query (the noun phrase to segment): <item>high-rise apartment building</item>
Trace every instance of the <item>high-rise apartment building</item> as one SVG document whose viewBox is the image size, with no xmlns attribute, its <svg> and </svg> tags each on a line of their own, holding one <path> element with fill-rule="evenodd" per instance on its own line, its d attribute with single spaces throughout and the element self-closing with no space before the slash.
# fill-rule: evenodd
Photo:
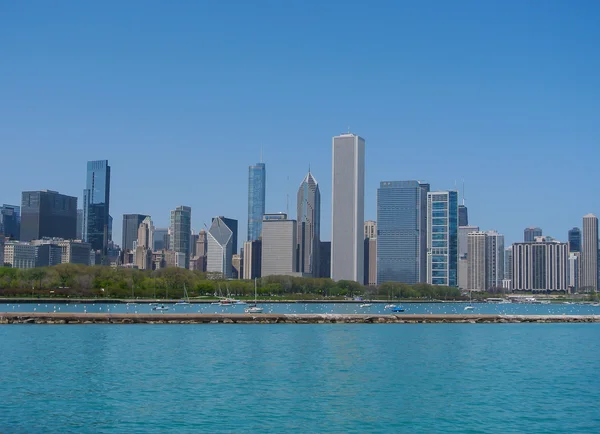
<svg viewBox="0 0 600 434">
<path fill-rule="evenodd" d="M 504 278 L 504 236 L 495 231 L 488 231 L 486 234 L 486 262 L 487 272 L 486 289 L 498 288 L 502 288 L 502 281 Z"/>
<path fill-rule="evenodd" d="M 265 214 L 263 218 L 262 233 L 262 251 L 261 276 L 264 277 L 272 275 L 297 275 L 297 221 L 288 219 L 286 214 L 282 213 L 280 214 Z"/>
<path fill-rule="evenodd" d="M 598 289 L 598 218 L 593 214 L 588 214 L 583 217 L 583 226 L 581 260 L 580 288 L 589 292 L 596 292 Z"/>
<path fill-rule="evenodd" d="M 191 207 L 185 206 L 178 206 L 176 209 L 171 211 L 170 224 L 171 235 L 170 244 L 170 250 L 175 252 L 184 254 L 185 257 L 176 256 L 178 265 L 181 268 L 189 268 L 189 258 L 191 238 Z"/>
<path fill-rule="evenodd" d="M 378 284 L 390 281 L 413 284 L 427 281 L 427 195 L 430 188 L 429 184 L 412 181 L 385 181 L 380 183 L 377 193 L 377 278 Z"/>
<path fill-rule="evenodd" d="M 468 289 L 468 234 L 472 232 L 479 232 L 479 226 L 459 226 L 458 231 L 458 287 L 461 289 Z"/>
<path fill-rule="evenodd" d="M 457 277 L 458 259 L 458 193 L 454 191 L 439 191 L 427 193 L 427 283 L 454 287 L 458 285 Z"/>
<path fill-rule="evenodd" d="M 136 214 L 123 214 L 122 239 L 121 249 L 125 250 L 132 250 L 134 247 L 134 243 L 138 238 L 138 230 L 140 225 L 148 215 Z"/>
<path fill-rule="evenodd" d="M 562 243 L 554 241 L 548 242 L 544 237 L 539 237 L 537 242 L 517 243 L 513 243 L 513 264 L 512 289 L 518 291 L 566 291 L 568 287 L 567 283 L 568 267 L 568 248 L 567 243 Z"/>
<path fill-rule="evenodd" d="M 61 194 L 55 191 L 45 190 L 39 191 L 28 191 L 22 193 L 20 241 L 28 241 L 46 237 L 51 238 L 76 239 L 77 208 L 77 198 Z"/>
<path fill-rule="evenodd" d="M 20 206 L 4 204 L 0 208 L 0 234 L 3 234 L 4 236 L 14 240 L 19 240 L 20 236 L 21 214 L 20 210 Z"/>
<path fill-rule="evenodd" d="M 87 168 L 86 187 L 83 193 L 83 208 L 84 212 L 83 219 L 83 240 L 91 244 L 93 250 L 101 251 L 104 256 L 106 254 L 109 238 L 110 224 L 109 220 L 111 167 L 108 164 L 108 160 L 87 161 Z"/>
<path fill-rule="evenodd" d="M 320 263 L 319 258 L 320 236 L 320 206 L 321 200 L 319 187 L 310 170 L 300 185 L 297 195 L 297 231 L 298 251 L 299 271 L 309 276 L 317 277 L 320 275 L 319 268 Z"/>
<path fill-rule="evenodd" d="M 486 262 L 486 256 L 488 251 L 487 244 L 487 237 L 485 232 L 478 231 L 476 232 L 469 232 L 467 236 L 468 252 L 466 256 L 468 265 L 467 278 L 467 283 L 466 290 L 485 291 L 487 288 L 487 272 L 488 268 Z"/>
<path fill-rule="evenodd" d="M 504 279 L 507 280 L 511 280 L 512 278 L 512 246 L 505 248 L 504 257 Z"/>
<path fill-rule="evenodd" d="M 266 184 L 266 169 L 265 164 L 261 162 L 249 167 L 248 186 L 248 218 L 247 241 L 258 240 L 261 235 L 262 223 L 263 216 L 265 212 Z"/>
<path fill-rule="evenodd" d="M 568 238 L 569 250 L 571 253 L 576 252 L 581 252 L 581 242 L 582 236 L 581 231 L 579 228 L 575 227 L 568 231 Z"/>
<path fill-rule="evenodd" d="M 219 275 L 224 278 L 230 278 L 232 274 L 233 236 L 233 231 L 225 223 L 221 217 L 216 217 L 212 219 L 212 223 L 207 235 L 207 262 L 206 271 L 209 273 L 214 273 Z"/>
<path fill-rule="evenodd" d="M 336 281 L 343 280 L 350 280 L 362 283 L 364 270 L 364 238 L 363 234 L 364 216 L 365 151 L 365 139 L 353 134 L 344 134 L 333 138 L 332 143 L 332 207 L 331 278 Z"/>
<path fill-rule="evenodd" d="M 524 230 L 524 242 L 535 242 L 536 237 L 538 237 L 542 236 L 542 229 L 537 227 L 529 227 Z"/>
</svg>

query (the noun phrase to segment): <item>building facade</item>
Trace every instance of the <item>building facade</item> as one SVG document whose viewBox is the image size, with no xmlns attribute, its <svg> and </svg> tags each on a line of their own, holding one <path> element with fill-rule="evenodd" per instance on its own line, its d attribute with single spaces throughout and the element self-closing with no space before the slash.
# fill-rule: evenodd
<svg viewBox="0 0 600 434">
<path fill-rule="evenodd" d="M 249 167 L 248 186 L 248 216 L 247 241 L 258 240 L 261 235 L 263 214 L 265 214 L 266 184 L 266 168 L 265 164 L 261 162 Z"/>
<path fill-rule="evenodd" d="M 504 278 L 504 236 L 495 231 L 488 231 L 486 234 L 486 262 L 487 272 L 486 289 L 502 288 L 502 282 Z"/>
<path fill-rule="evenodd" d="M 107 160 L 87 161 L 87 168 L 86 187 L 83 193 L 83 208 L 84 212 L 83 219 L 83 239 L 92 245 L 92 249 L 106 254 L 109 239 L 110 223 L 109 221 L 110 217 L 109 211 L 110 205 L 110 182 L 111 174 L 110 167 Z"/>
<path fill-rule="evenodd" d="M 310 171 L 309 171 L 299 187 L 297 195 L 297 232 L 299 271 L 309 276 L 318 277 L 320 273 L 319 249 L 320 245 L 320 208 L 321 200 L 319 187 L 317 182 Z"/>
<path fill-rule="evenodd" d="M 262 248 L 262 240 L 245 241 L 243 252 L 244 253 L 243 260 L 244 265 L 243 270 L 243 278 L 248 280 L 261 277 Z"/>
<path fill-rule="evenodd" d="M 464 203 L 458 206 L 458 222 L 459 226 L 468 226 L 468 210 L 465 204 Z"/>
<path fill-rule="evenodd" d="M 263 218 L 262 231 L 262 242 L 261 275 L 263 277 L 274 275 L 297 275 L 297 224 L 296 220 L 288 219 L 286 214 L 282 213 L 280 214 L 265 214 Z"/>
<path fill-rule="evenodd" d="M 232 254 L 237 254 L 238 248 L 238 220 L 229 218 L 222 216 L 217 217 L 232 231 Z"/>
<path fill-rule="evenodd" d="M 573 293 L 579 288 L 580 270 L 580 252 L 570 252 L 568 259 L 568 282 L 569 292 Z"/>
<path fill-rule="evenodd" d="M 168 250 L 170 246 L 169 232 L 169 228 L 155 228 L 154 232 L 153 243 L 153 250 L 155 251 L 164 250 Z"/>
<path fill-rule="evenodd" d="M 468 234 L 472 232 L 479 232 L 479 226 L 459 226 L 458 231 L 458 287 L 461 289 L 468 289 Z"/>
<path fill-rule="evenodd" d="M 364 222 L 364 238 L 367 239 L 372 239 L 377 238 L 377 222 L 372 220 L 369 220 Z"/>
<path fill-rule="evenodd" d="M 221 217 L 215 217 L 207 234 L 207 261 L 206 272 L 213 273 L 224 278 L 231 278 L 232 274 L 233 238 L 233 232 L 225 223 Z"/>
<path fill-rule="evenodd" d="M 4 236 L 13 240 L 19 240 L 20 238 L 21 214 L 20 210 L 20 206 L 4 204 L 0 208 L 0 234 L 3 234 Z"/>
<path fill-rule="evenodd" d="M 330 270 L 331 271 L 331 241 L 320 241 L 320 255 L 319 253 L 320 260 L 320 268 L 321 278 L 331 278 Z"/>
<path fill-rule="evenodd" d="M 365 139 L 353 134 L 344 134 L 333 138 L 332 143 L 332 205 L 331 278 L 336 281 L 343 280 L 349 280 L 361 283 L 364 281 L 363 275 L 364 269 L 364 238 L 363 234 L 364 216 L 364 187 L 365 165 Z"/>
<path fill-rule="evenodd" d="M 436 192 L 428 192 L 427 198 L 427 284 L 442 285 L 453 287 L 458 285 L 458 203 L 458 193 L 454 191 L 440 191 Z"/>
<path fill-rule="evenodd" d="M 177 263 L 180 268 L 189 268 L 189 258 L 191 238 L 191 208 L 187 206 L 178 206 L 176 209 L 171 211 L 170 226 L 171 235 L 170 244 L 170 250 L 184 254 L 183 260 L 179 255 Z"/>
<path fill-rule="evenodd" d="M 569 251 L 572 253 L 577 252 L 581 252 L 581 247 L 582 237 L 581 230 L 577 226 L 568 231 L 568 237 Z"/>
<path fill-rule="evenodd" d="M 524 243 L 513 243 L 513 266 L 512 289 L 516 291 L 530 291 L 535 292 L 558 291 L 568 291 L 567 279 L 568 271 L 568 247 L 567 243 L 554 242 L 549 242 L 543 241 Z"/>
<path fill-rule="evenodd" d="M 597 292 L 598 288 L 598 218 L 593 214 L 588 214 L 583 217 L 583 227 L 581 257 L 580 289 L 587 292 Z"/>
<path fill-rule="evenodd" d="M 28 241 L 47 237 L 51 238 L 76 239 L 77 208 L 77 198 L 71 196 L 63 195 L 55 191 L 45 190 L 39 191 L 28 191 L 22 193 L 20 241 Z"/>
<path fill-rule="evenodd" d="M 542 233 L 542 229 L 537 227 L 531 227 L 524 229 L 524 242 L 535 242 L 536 237 L 539 237 L 543 235 Z"/>
<path fill-rule="evenodd" d="M 144 220 L 148 216 L 140 214 L 123 214 L 122 240 L 121 248 L 124 250 L 134 250 L 134 242 L 137 241 L 138 234 L 138 230 L 140 225 Z M 163 246 L 161 249 L 165 247 Z"/>
<path fill-rule="evenodd" d="M 385 181 L 380 183 L 377 193 L 377 278 L 378 284 L 390 281 L 413 284 L 427 281 L 427 195 L 430 188 L 429 184 L 412 181 Z"/>
<path fill-rule="evenodd" d="M 469 232 L 467 236 L 468 252 L 466 256 L 468 265 L 467 280 L 466 290 L 475 291 L 485 291 L 487 288 L 487 274 L 488 268 L 486 262 L 486 256 L 488 251 L 487 242 L 487 237 L 485 232 L 478 231 L 476 232 Z"/>
</svg>

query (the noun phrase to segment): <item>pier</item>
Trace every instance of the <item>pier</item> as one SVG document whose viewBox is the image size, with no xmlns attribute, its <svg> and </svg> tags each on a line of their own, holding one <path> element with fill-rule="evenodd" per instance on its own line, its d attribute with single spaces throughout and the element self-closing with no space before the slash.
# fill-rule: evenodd
<svg viewBox="0 0 600 434">
<path fill-rule="evenodd" d="M 61 313 L 23 312 L 0 313 L 0 324 L 326 324 L 343 323 L 366 324 L 406 324 L 441 323 L 600 323 L 600 315 L 507 315 L 485 314 L 360 314 L 209 314 L 187 313 L 137 313 Z"/>
</svg>

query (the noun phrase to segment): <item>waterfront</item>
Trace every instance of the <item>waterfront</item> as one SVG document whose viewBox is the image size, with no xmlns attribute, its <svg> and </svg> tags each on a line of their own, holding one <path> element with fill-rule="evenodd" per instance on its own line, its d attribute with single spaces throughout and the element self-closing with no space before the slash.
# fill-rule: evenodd
<svg viewBox="0 0 600 434">
<path fill-rule="evenodd" d="M 0 336 L 6 350 L 0 360 L 0 432 L 99 432 L 281 432 L 295 430 L 299 432 L 599 432 L 600 381 L 597 377 L 597 356 L 600 352 L 599 324 L 537 324 L 477 325 L 449 324 L 416 325 L 409 327 L 339 325 L 190 326 L 172 325 L 161 327 L 142 325 L 131 327 L 109 325 L 56 327 L 51 325 L 0 327 Z"/>
</svg>

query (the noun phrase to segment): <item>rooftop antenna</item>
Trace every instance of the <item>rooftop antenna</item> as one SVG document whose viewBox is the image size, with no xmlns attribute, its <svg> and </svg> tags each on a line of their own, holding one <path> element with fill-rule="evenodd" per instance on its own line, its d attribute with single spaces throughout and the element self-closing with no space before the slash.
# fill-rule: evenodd
<svg viewBox="0 0 600 434">
<path fill-rule="evenodd" d="M 263 147 L 261 144 L 260 159 L 260 163 L 263 163 Z"/>
</svg>

